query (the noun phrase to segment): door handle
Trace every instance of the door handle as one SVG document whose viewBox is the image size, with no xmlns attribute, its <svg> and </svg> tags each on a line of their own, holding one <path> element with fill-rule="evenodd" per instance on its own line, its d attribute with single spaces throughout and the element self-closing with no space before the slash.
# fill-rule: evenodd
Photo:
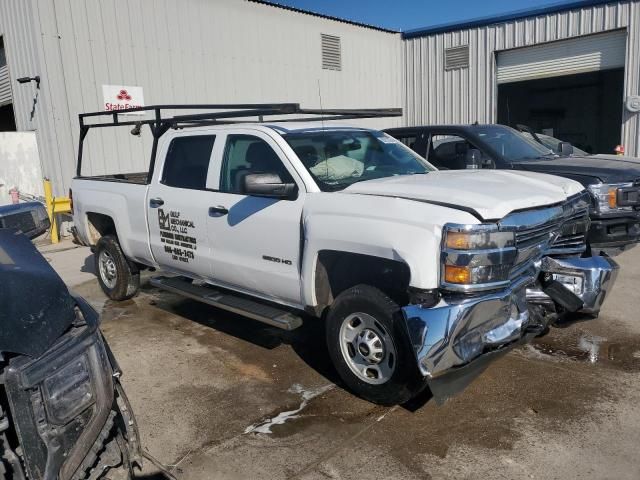
<svg viewBox="0 0 640 480">
<path fill-rule="evenodd" d="M 161 206 L 164 205 L 164 202 L 162 198 L 151 198 L 149 202 L 151 208 L 156 208 Z"/>
<path fill-rule="evenodd" d="M 215 207 L 210 207 L 209 210 L 209 216 L 212 217 L 220 217 L 228 214 L 228 209 L 223 206 L 217 206 Z"/>
</svg>

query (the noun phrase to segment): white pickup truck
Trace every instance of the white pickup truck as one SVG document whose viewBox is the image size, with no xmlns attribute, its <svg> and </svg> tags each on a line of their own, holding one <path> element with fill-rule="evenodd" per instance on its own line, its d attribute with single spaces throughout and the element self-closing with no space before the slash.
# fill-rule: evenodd
<svg viewBox="0 0 640 480">
<path fill-rule="evenodd" d="M 379 131 L 326 123 L 329 119 L 380 116 L 386 112 L 316 112 L 293 106 L 227 106 L 235 111 L 163 117 L 163 107 L 144 107 L 155 114 L 154 119 L 135 122 L 114 117 L 113 126 L 134 126 L 134 135 L 148 124 L 155 136 L 150 172 L 94 177 L 82 176 L 82 144 L 92 125 L 87 122 L 105 113 L 81 114 L 81 140 L 77 175 L 72 186 L 75 229 L 80 240 L 93 247 L 100 286 L 114 300 L 128 299 L 138 291 L 140 270 L 151 267 L 167 273 L 150 281 L 158 287 L 289 330 L 316 317 L 326 323 L 326 339 L 332 362 L 347 386 L 362 397 L 381 404 L 402 403 L 427 387 L 441 401 L 463 389 L 493 358 L 543 333 L 569 311 L 596 315 L 616 277 L 617 265 L 607 257 L 585 255 L 585 233 L 588 228 L 588 196 L 578 182 L 545 174 L 487 170 L 439 171 L 398 141 Z M 301 113 L 306 118 L 315 114 L 324 121 L 234 123 L 229 117 Z"/>
</svg>

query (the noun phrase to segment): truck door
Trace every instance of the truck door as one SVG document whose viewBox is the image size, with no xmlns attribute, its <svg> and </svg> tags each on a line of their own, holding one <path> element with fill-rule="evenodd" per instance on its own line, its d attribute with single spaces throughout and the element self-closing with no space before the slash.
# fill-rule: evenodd
<svg viewBox="0 0 640 480">
<path fill-rule="evenodd" d="M 227 134 L 219 169 L 219 191 L 212 194 L 208 226 L 213 258 L 212 269 L 213 280 L 218 284 L 283 303 L 299 306 L 301 299 L 300 270 L 301 240 L 301 218 L 305 191 L 303 183 L 291 166 L 277 143 L 265 133 L 254 130 L 238 130 L 238 134 Z M 298 187 L 297 198 L 292 200 L 276 199 L 244 195 L 242 178 L 250 173 L 276 173 L 287 182 L 295 182 Z"/>
<path fill-rule="evenodd" d="M 158 158 L 164 158 L 159 167 L 149 188 L 147 202 L 148 221 L 151 250 L 155 260 L 164 270 L 199 278 L 206 278 L 210 275 L 211 255 L 207 235 L 207 213 L 211 194 L 206 188 L 210 162 L 216 136 L 191 133 L 175 136 L 166 143 Z"/>
</svg>

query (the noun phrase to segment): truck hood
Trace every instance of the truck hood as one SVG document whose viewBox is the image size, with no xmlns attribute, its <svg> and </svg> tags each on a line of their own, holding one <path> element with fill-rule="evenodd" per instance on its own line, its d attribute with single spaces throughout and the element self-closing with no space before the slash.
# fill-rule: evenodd
<svg viewBox="0 0 640 480">
<path fill-rule="evenodd" d="M 395 176 L 356 183 L 343 190 L 344 193 L 396 197 L 437 204 L 470 212 L 481 220 L 499 220 L 512 211 L 544 206 L 564 201 L 570 196 L 584 190 L 580 184 L 572 180 L 548 175 L 526 172 L 518 172 L 499 170 L 454 170 L 450 171 L 434 171 L 427 174 Z"/>
<path fill-rule="evenodd" d="M 619 155 L 611 154 L 597 154 L 593 155 L 590 155 L 589 158 L 593 158 L 611 160 L 626 163 L 637 165 L 640 165 L 640 158 L 628 156 Z"/>
<path fill-rule="evenodd" d="M 70 326 L 75 319 L 75 301 L 58 275 L 27 238 L 12 229 L 0 229 L 0 352 L 8 352 L 26 355 L 32 357 L 38 357 L 51 347 Z"/>
<path fill-rule="evenodd" d="M 545 160 L 534 160 L 518 162 L 514 166 L 525 170 L 564 176 L 579 176 L 583 178 L 592 178 L 594 183 L 616 183 L 633 181 L 640 178 L 640 163 L 635 159 L 605 155 L 575 156 L 561 157 Z"/>
</svg>

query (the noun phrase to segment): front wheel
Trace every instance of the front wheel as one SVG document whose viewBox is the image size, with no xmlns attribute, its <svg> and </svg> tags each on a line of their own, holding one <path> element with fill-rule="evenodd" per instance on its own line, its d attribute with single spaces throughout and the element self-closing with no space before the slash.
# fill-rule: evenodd
<svg viewBox="0 0 640 480">
<path fill-rule="evenodd" d="M 424 381 L 418 370 L 412 348 L 402 328 L 398 305 L 378 289 L 367 285 L 358 285 L 340 293 L 332 305 L 327 316 L 327 340 L 329 353 L 334 365 L 340 376 L 350 389 L 366 400 L 383 405 L 392 405 L 407 402 L 424 387 Z"/>
<path fill-rule="evenodd" d="M 120 246 L 116 237 L 111 235 L 104 235 L 98 242 L 94 253 L 95 261 L 95 268 L 101 288 L 110 299 L 119 301 L 128 299 L 132 297 L 138 292 L 140 281 L 139 271 L 128 262 Z"/>
</svg>

